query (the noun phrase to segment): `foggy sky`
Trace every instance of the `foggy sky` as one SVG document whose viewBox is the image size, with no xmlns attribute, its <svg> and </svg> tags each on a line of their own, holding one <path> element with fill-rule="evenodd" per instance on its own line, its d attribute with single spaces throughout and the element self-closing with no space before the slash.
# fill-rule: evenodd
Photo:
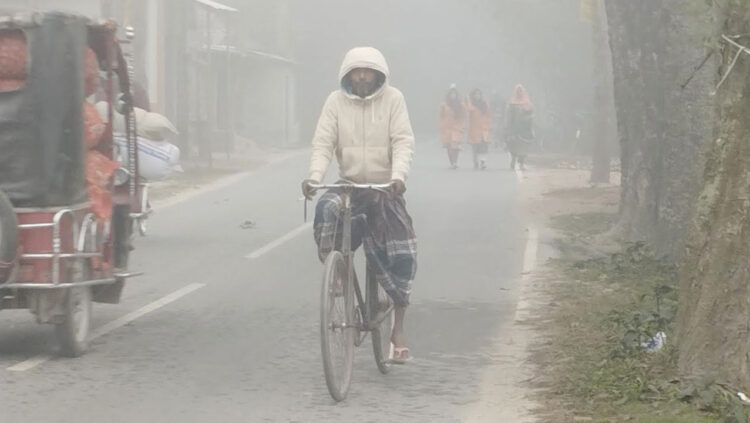
<svg viewBox="0 0 750 423">
<path fill-rule="evenodd" d="M 588 108 L 591 94 L 591 36 L 586 24 L 579 22 L 577 0 L 473 0 L 469 1 L 393 0 L 366 1 L 362 0 L 342 0 L 322 1 L 292 0 L 293 30 L 295 34 L 295 55 L 300 63 L 300 112 L 303 134 L 311 130 L 326 94 L 337 87 L 337 73 L 343 55 L 351 47 L 367 44 L 382 50 L 391 67 L 392 83 L 405 93 L 415 131 L 423 137 L 431 137 L 437 129 L 437 109 L 450 83 L 457 83 L 460 91 L 465 94 L 475 87 L 482 89 L 488 98 L 497 90 L 503 99 L 507 99 L 515 83 L 524 83 L 530 92 L 541 118 L 550 108 L 560 112 Z"/>
<path fill-rule="evenodd" d="M 549 114 L 557 114 L 564 125 L 572 125 L 575 113 L 590 113 L 592 96 L 592 43 L 590 25 L 579 21 L 578 0 L 224 0 L 241 11 L 238 24 L 253 27 L 247 34 L 264 34 L 275 31 L 284 33 L 282 38 L 288 41 L 290 51 L 269 51 L 289 56 L 296 61 L 297 111 L 300 127 L 301 142 L 308 142 L 327 94 L 338 87 L 337 74 L 343 56 L 351 47 L 369 45 L 382 50 L 391 68 L 391 83 L 404 92 L 418 140 L 433 139 L 437 131 L 437 109 L 449 85 L 456 82 L 461 93 L 466 94 L 474 88 L 481 88 L 489 100 L 495 91 L 504 102 L 517 82 L 524 84 L 530 93 L 536 109 L 536 125 L 549 125 Z M 77 9 L 98 9 L 97 0 L 67 0 L 51 3 Z M 281 4 L 286 5 L 285 27 L 266 15 Z M 0 5 L 47 4 L 51 2 L 19 0 L 0 0 Z M 254 46 L 253 40 L 239 40 L 239 45 Z M 186 7 L 193 3 L 185 0 Z"/>
</svg>

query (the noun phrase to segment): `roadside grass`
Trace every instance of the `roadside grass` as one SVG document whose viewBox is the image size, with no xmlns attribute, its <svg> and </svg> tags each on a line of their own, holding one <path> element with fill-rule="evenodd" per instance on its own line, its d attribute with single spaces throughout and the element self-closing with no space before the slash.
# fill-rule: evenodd
<svg viewBox="0 0 750 423">
<path fill-rule="evenodd" d="M 617 217 L 617 213 L 591 212 L 580 214 L 571 214 L 552 216 L 550 220 L 552 228 L 561 232 L 567 237 L 585 237 L 597 235 L 605 232 L 615 224 Z"/>
<path fill-rule="evenodd" d="M 673 343 L 674 323 L 677 308 L 676 269 L 671 265 L 653 256 L 644 244 L 627 244 L 619 252 L 603 258 L 580 260 L 565 257 L 549 260 L 548 269 L 555 277 L 546 285 L 550 303 L 533 323 L 544 334 L 531 355 L 541 374 L 535 384 L 543 391 L 545 407 L 539 411 L 541 420 L 547 422 L 646 422 L 650 423 L 717 422 L 743 423 L 748 421 L 742 405 L 729 393 L 713 386 L 698 392 L 688 393 L 682 388 L 677 371 L 677 350 Z M 552 226 L 567 237 L 591 237 L 608 230 L 614 222 L 614 215 L 602 213 L 591 213 L 583 215 L 562 215 L 552 219 Z M 664 346 L 649 352 L 648 344 L 659 331 L 667 334 Z"/>
</svg>

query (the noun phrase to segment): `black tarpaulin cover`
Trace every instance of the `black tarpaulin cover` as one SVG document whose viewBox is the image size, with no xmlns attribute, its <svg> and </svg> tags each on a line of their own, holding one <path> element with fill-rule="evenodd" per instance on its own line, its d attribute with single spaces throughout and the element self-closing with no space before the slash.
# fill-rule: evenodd
<svg viewBox="0 0 750 423">
<path fill-rule="evenodd" d="M 86 201 L 84 149 L 82 138 L 82 115 L 84 72 L 84 52 L 87 45 L 88 20 L 83 17 L 61 13 L 28 14 L 22 19 L 0 19 L 0 30 L 22 29 L 28 45 L 28 77 L 24 87 L 16 91 L 0 92 L 0 189 L 6 193 L 16 207 L 43 207 L 71 205 Z"/>
</svg>

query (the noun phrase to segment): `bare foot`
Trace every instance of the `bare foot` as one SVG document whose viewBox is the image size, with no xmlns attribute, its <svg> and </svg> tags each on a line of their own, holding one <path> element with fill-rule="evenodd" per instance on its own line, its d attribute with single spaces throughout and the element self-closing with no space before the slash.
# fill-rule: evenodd
<svg viewBox="0 0 750 423">
<path fill-rule="evenodd" d="M 394 324 L 392 332 L 391 341 L 395 348 L 402 348 L 406 347 L 403 325 L 404 321 L 406 307 L 400 307 L 396 306 L 394 310 Z"/>
<path fill-rule="evenodd" d="M 397 333 L 395 329 L 395 327 L 393 333 L 392 331 L 391 341 L 395 348 L 402 348 L 406 346 L 404 333 L 402 332 Z"/>
</svg>

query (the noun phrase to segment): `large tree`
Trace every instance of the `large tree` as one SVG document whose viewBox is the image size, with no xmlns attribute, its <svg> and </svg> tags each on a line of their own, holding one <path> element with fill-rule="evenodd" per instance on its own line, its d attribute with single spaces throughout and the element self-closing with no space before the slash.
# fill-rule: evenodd
<svg viewBox="0 0 750 423">
<path fill-rule="evenodd" d="M 720 72 L 715 75 L 717 84 L 723 75 L 728 75 L 714 96 L 717 114 L 713 140 L 705 169 L 704 179 L 687 245 L 687 254 L 680 271 L 680 312 L 678 318 L 678 338 L 680 349 L 680 369 L 684 376 L 707 378 L 743 389 L 750 389 L 750 259 L 750 147 L 750 55 L 747 50 L 741 51 L 734 43 L 750 47 L 750 6 L 746 1 L 724 0 L 715 5 L 721 34 L 730 37 L 731 42 L 718 36 Z"/>
<path fill-rule="evenodd" d="M 622 189 L 619 228 L 628 239 L 649 241 L 658 252 L 677 259 L 682 251 L 683 235 L 691 216 L 692 207 L 697 196 L 703 162 L 702 155 L 709 142 L 712 117 L 710 98 L 707 94 L 714 79 L 714 67 L 709 63 L 694 71 L 703 61 L 705 50 L 701 42 L 711 27 L 705 17 L 709 7 L 705 2 L 677 0 L 606 0 L 613 62 L 615 100 L 621 149 Z"/>
</svg>

